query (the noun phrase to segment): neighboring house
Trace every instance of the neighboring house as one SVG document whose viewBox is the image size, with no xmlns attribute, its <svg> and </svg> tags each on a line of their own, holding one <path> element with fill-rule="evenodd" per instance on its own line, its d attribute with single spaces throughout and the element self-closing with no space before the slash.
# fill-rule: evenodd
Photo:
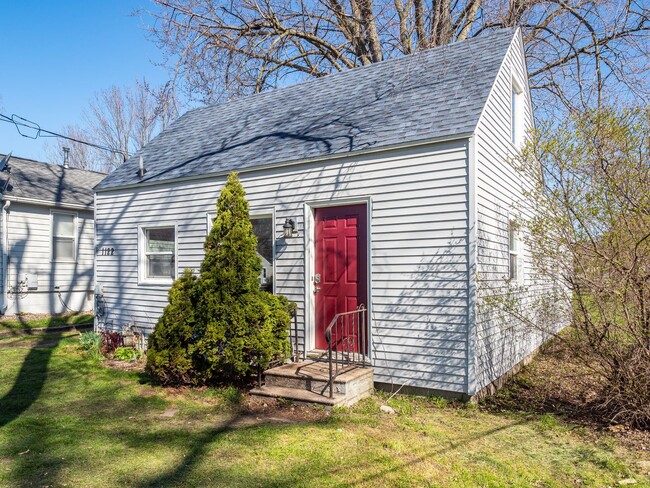
<svg viewBox="0 0 650 488">
<path fill-rule="evenodd" d="M 469 40 L 280 89 L 189 111 L 96 187 L 96 228 L 99 247 L 115 248 L 114 256 L 97 255 L 97 282 L 105 304 L 99 324 L 119 329 L 130 322 L 150 333 L 165 306 L 170 283 L 185 268 L 200 268 L 207 224 L 229 171 L 239 171 L 254 218 L 268 219 L 267 236 L 256 226 L 259 238 L 272 243 L 273 289 L 297 303 L 301 346 L 306 352 L 325 347 L 324 332 L 334 314 L 366 305 L 368 309 L 369 356 L 377 386 L 404 385 L 417 389 L 472 396 L 526 357 L 542 342 L 532 332 L 510 337 L 499 320 L 477 312 L 477 276 L 482 273 L 512 287 L 532 283 L 529 256 L 514 233 L 509 240 L 508 229 L 514 218 L 514 202 L 522 196 L 522 182 L 507 160 L 516 153 L 533 122 L 522 37 L 518 30 L 502 30 Z M 283 237 L 284 226 L 296 226 L 290 237 Z M 139 170 L 141 155 L 145 172 Z"/>
<path fill-rule="evenodd" d="M 2 272 L 2 301 L 0 305 L 3 314 L 32 313 L 62 313 L 70 310 L 79 311 L 93 309 L 94 273 L 94 221 L 93 212 L 94 196 L 93 187 L 104 178 L 105 174 L 64 167 L 11 156 L 0 173 L 0 190 L 2 194 L 2 208 L 0 215 L 2 258 L 0 264 Z"/>
</svg>

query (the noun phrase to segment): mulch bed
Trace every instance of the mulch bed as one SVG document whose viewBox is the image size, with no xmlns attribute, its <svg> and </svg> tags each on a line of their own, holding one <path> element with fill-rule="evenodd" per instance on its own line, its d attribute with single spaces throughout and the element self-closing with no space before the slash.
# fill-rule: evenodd
<svg viewBox="0 0 650 488">
<path fill-rule="evenodd" d="M 589 427 L 589 431 L 613 435 L 621 443 L 639 450 L 650 451 L 650 431 L 634 429 L 624 425 L 612 425 L 607 418 L 603 417 L 597 408 L 599 385 L 589 370 L 574 357 L 570 345 L 563 341 L 555 340 L 546 345 L 533 361 L 514 377 L 498 392 L 482 401 L 483 407 L 492 412 L 504 412 L 511 411 L 538 414 L 553 414 L 579 425 Z"/>
</svg>

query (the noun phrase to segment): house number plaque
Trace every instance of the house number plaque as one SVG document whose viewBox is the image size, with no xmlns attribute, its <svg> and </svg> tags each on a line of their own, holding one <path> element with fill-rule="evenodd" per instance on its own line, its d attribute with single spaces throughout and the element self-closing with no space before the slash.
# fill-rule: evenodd
<svg viewBox="0 0 650 488">
<path fill-rule="evenodd" d="M 103 247 L 99 249 L 98 254 L 98 255 L 105 256 L 113 256 L 115 253 L 115 249 L 111 247 Z"/>
</svg>

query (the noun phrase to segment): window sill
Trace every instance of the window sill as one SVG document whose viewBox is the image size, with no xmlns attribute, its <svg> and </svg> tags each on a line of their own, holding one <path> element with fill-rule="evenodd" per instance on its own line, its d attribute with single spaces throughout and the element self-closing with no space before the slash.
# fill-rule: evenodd
<svg viewBox="0 0 650 488">
<path fill-rule="evenodd" d="M 172 285 L 174 280 L 170 278 L 171 279 L 153 279 L 149 278 L 151 279 L 139 280 L 138 282 L 138 286 L 170 286 Z"/>
</svg>

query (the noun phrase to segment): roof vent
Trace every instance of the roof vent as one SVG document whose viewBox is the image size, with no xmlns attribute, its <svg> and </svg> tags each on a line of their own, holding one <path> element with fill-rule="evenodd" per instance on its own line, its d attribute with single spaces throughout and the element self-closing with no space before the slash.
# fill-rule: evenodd
<svg viewBox="0 0 650 488">
<path fill-rule="evenodd" d="M 139 160 L 139 166 L 138 175 L 141 179 L 146 173 L 146 170 L 144 166 L 143 156 L 141 154 Z"/>
<path fill-rule="evenodd" d="M 62 147 L 62 149 L 64 154 L 64 158 L 63 167 L 67 169 L 70 167 L 69 164 L 69 158 L 70 148 L 68 147 Z"/>
</svg>

